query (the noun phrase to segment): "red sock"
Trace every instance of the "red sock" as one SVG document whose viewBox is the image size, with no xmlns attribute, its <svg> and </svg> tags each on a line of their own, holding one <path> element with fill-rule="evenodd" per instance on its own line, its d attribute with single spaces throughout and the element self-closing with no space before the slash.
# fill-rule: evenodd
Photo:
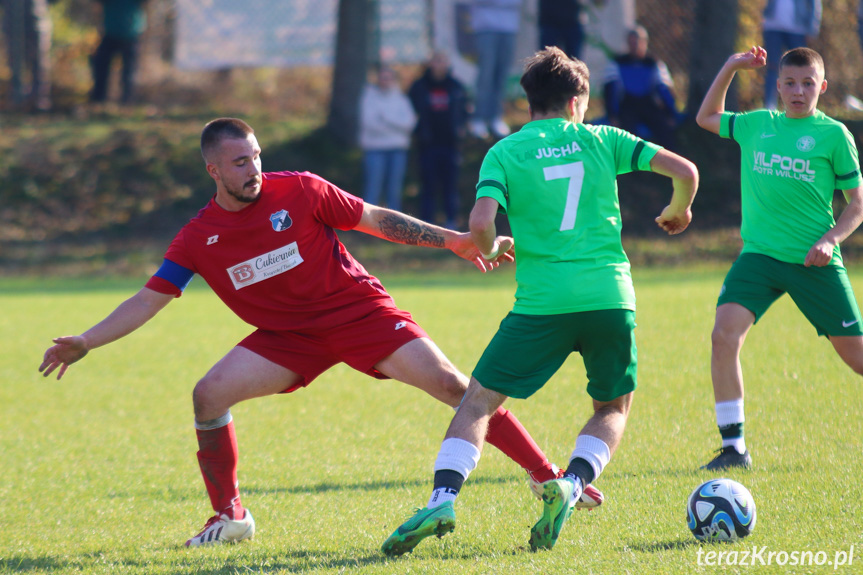
<svg viewBox="0 0 863 575">
<path fill-rule="evenodd" d="M 205 430 L 196 430 L 199 446 L 197 454 L 200 468 L 213 509 L 218 513 L 225 513 L 233 519 L 241 519 L 245 513 L 240 501 L 237 477 L 238 449 L 233 420 L 226 425 L 215 429 Z"/>
<path fill-rule="evenodd" d="M 542 482 L 556 478 L 557 476 L 547 458 L 527 431 L 513 414 L 501 406 L 490 419 L 486 438 L 487 442 L 493 445 L 531 474 L 536 481 Z"/>
</svg>

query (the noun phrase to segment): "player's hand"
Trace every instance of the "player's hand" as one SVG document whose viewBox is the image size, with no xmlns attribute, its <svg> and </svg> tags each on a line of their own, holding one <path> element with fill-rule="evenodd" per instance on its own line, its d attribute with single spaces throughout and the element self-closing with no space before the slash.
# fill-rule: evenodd
<svg viewBox="0 0 863 575">
<path fill-rule="evenodd" d="M 676 210 L 669 205 L 664 208 L 662 212 L 655 220 L 659 227 L 665 231 L 670 235 L 675 235 L 684 231 L 688 226 L 692 219 L 692 210 L 688 208 L 682 211 Z"/>
<path fill-rule="evenodd" d="M 506 236 L 499 236 L 495 239 L 496 255 L 490 259 L 482 258 L 488 263 L 492 263 L 496 266 L 502 263 L 508 262 L 512 262 L 515 260 L 514 239 Z"/>
<path fill-rule="evenodd" d="M 480 250 L 473 241 L 470 232 L 460 233 L 452 243 L 450 248 L 455 254 L 464 259 L 473 263 L 480 271 L 484 272 L 491 271 L 501 263 L 514 261 L 514 251 L 512 238 L 500 236 L 495 240 L 499 242 L 498 255 L 490 260 L 486 260 L 482 255 Z"/>
<path fill-rule="evenodd" d="M 70 365 L 86 356 L 89 350 L 85 339 L 80 336 L 66 336 L 53 339 L 55 345 L 49 348 L 44 354 L 43 361 L 39 367 L 39 371 L 43 373 L 43 376 L 47 377 L 59 367 L 57 375 L 57 380 L 61 379 Z"/>
<path fill-rule="evenodd" d="M 514 242 L 512 238 L 504 236 L 498 236 L 495 240 L 495 249 L 492 256 L 488 259 L 481 253 L 474 262 L 477 268 L 484 272 L 491 271 L 502 263 L 511 262 L 515 261 Z"/>
<path fill-rule="evenodd" d="M 767 61 L 767 54 L 765 49 L 760 46 L 753 46 L 749 51 L 741 53 L 734 54 L 728 59 L 727 64 L 735 70 L 754 69 L 760 68 L 765 66 Z"/>
<path fill-rule="evenodd" d="M 828 265 L 832 259 L 833 255 L 834 244 L 827 240 L 822 239 L 812 246 L 806 256 L 803 264 L 807 267 L 813 266 L 820 267 Z"/>
</svg>

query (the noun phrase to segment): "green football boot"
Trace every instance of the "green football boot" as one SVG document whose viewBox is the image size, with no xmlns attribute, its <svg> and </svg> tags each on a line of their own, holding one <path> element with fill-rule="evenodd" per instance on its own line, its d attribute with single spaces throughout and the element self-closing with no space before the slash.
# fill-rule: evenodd
<svg viewBox="0 0 863 575">
<path fill-rule="evenodd" d="M 384 543 L 381 551 L 388 557 L 396 557 L 413 550 L 422 540 L 430 536 L 435 535 L 439 538 L 454 530 L 456 523 L 453 502 L 449 501 L 431 509 L 425 508 L 418 510 L 414 516 L 396 529 Z"/>
<path fill-rule="evenodd" d="M 568 479 L 556 479 L 544 483 L 544 489 L 542 498 L 544 504 L 543 515 L 531 530 L 530 539 L 531 549 L 535 551 L 540 548 L 551 549 L 555 544 L 564 524 L 574 510 L 576 498 L 572 497 L 576 488 L 574 482 Z"/>
</svg>

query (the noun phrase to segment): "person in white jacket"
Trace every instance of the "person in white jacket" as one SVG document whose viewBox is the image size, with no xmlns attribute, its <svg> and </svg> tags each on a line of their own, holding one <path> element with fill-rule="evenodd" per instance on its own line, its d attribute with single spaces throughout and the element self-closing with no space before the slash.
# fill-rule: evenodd
<svg viewBox="0 0 863 575">
<path fill-rule="evenodd" d="M 377 72 L 377 82 L 366 86 L 361 97 L 359 143 L 363 151 L 364 173 L 364 201 L 381 206 L 381 196 L 384 191 L 386 207 L 400 212 L 402 189 L 411 137 L 417 118 L 410 100 L 401 90 L 395 70 L 382 65 Z"/>
</svg>

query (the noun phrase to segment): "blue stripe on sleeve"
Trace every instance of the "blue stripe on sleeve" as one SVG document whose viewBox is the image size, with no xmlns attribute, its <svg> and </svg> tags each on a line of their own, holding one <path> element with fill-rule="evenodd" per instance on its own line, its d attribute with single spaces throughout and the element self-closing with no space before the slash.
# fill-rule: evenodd
<svg viewBox="0 0 863 575">
<path fill-rule="evenodd" d="M 162 264 L 158 271 L 153 275 L 167 281 L 173 284 L 182 292 L 189 284 L 193 278 L 194 272 L 167 259 L 164 259 Z"/>
</svg>

